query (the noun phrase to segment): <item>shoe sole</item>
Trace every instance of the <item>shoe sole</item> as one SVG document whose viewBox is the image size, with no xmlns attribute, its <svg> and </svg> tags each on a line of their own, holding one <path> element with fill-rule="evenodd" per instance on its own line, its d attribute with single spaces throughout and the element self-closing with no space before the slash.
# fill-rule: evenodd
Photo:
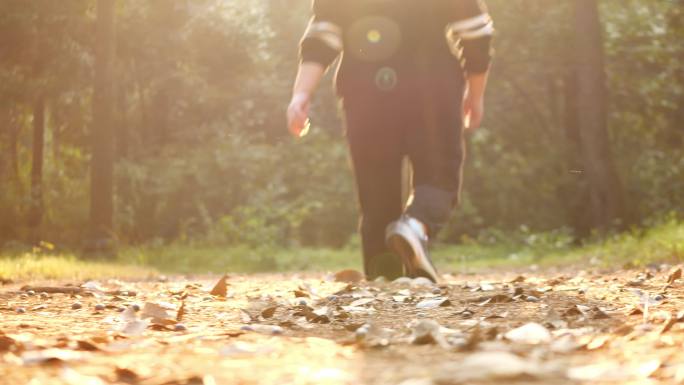
<svg viewBox="0 0 684 385">
<path fill-rule="evenodd" d="M 388 246 L 400 256 L 407 270 L 408 275 L 413 278 L 420 277 L 426 278 L 436 283 L 439 283 L 439 275 L 427 256 L 420 252 L 423 248 L 420 244 L 413 246 L 409 240 L 414 238 L 407 234 L 411 234 L 412 230 L 405 224 L 397 223 L 389 231 L 386 239 Z"/>
</svg>

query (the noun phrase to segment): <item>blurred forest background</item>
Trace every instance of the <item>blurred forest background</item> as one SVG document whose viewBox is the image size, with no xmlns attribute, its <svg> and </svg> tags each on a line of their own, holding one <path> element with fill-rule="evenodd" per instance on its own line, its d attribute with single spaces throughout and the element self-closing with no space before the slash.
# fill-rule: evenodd
<svg viewBox="0 0 684 385">
<path fill-rule="evenodd" d="M 298 42 L 310 15 L 309 0 L 1 0 L 0 5 L 0 247 L 17 248 L 45 241 L 62 248 L 98 250 L 112 245 L 171 244 L 201 244 L 219 246 L 342 247 L 354 241 L 357 219 L 355 194 L 335 99 L 326 82 L 317 96 L 313 114 L 314 132 L 299 142 L 288 136 L 283 117 L 297 63 Z M 440 240 L 451 243 L 522 233 L 562 233 L 575 240 L 589 236 L 596 230 L 647 226 L 684 211 L 684 0 L 488 0 L 497 29 L 496 54 L 484 126 L 470 138 L 464 202 Z M 599 9 L 600 25 L 592 11 Z"/>
</svg>

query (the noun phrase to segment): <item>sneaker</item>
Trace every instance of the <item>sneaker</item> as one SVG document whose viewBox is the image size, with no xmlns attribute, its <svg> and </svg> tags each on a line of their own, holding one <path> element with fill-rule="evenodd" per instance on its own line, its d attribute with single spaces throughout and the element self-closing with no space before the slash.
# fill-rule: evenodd
<svg viewBox="0 0 684 385">
<path fill-rule="evenodd" d="M 420 277 L 425 277 L 436 283 L 439 281 L 439 276 L 428 254 L 428 237 L 426 233 L 424 225 L 416 219 L 407 215 L 403 215 L 399 220 L 392 223 L 386 228 L 386 242 L 389 248 L 399 255 L 402 259 L 405 267 L 409 276 L 413 278 Z"/>
</svg>

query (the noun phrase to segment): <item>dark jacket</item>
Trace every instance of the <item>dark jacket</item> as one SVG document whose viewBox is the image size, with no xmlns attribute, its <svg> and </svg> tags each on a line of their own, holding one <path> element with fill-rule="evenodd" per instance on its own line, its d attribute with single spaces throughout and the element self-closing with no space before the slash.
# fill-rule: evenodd
<svg viewBox="0 0 684 385">
<path fill-rule="evenodd" d="M 491 41 L 494 30 L 492 21 L 483 2 L 475 0 L 315 0 L 312 5 L 314 14 L 301 42 L 300 53 L 302 62 L 318 62 L 327 68 L 342 54 L 336 80 L 338 93 L 344 96 L 362 93 L 369 96 L 400 92 L 412 93 L 421 90 L 444 90 L 462 87 L 464 73 L 483 73 L 489 69 L 491 58 Z"/>
</svg>

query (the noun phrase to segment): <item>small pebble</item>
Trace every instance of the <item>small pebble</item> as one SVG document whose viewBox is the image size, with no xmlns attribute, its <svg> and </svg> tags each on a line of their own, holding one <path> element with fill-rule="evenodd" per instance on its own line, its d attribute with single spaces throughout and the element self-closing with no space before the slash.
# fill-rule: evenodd
<svg viewBox="0 0 684 385">
<path fill-rule="evenodd" d="M 94 307 L 96 311 L 104 311 L 106 308 L 104 304 L 96 304 Z"/>
<path fill-rule="evenodd" d="M 652 298 L 656 301 L 662 301 L 666 298 L 663 295 L 659 294 L 655 296 Z"/>
<path fill-rule="evenodd" d="M 187 327 L 183 324 L 179 323 L 174 326 L 174 331 L 187 331 Z"/>
<path fill-rule="evenodd" d="M 527 302 L 538 302 L 541 300 L 537 297 L 533 296 L 527 296 L 526 299 Z"/>
<path fill-rule="evenodd" d="M 26 293 L 27 295 L 32 296 L 36 294 L 34 290 L 28 290 Z"/>
<path fill-rule="evenodd" d="M 125 311 L 127 309 L 124 307 L 117 307 L 116 310 L 117 312 L 121 312 L 120 313 Z"/>
<path fill-rule="evenodd" d="M 26 313 L 26 309 L 21 307 L 19 307 L 15 309 L 16 312 L 20 314 Z"/>
<path fill-rule="evenodd" d="M 440 288 L 435 288 L 432 290 L 432 294 L 441 294 L 442 292 Z"/>
<path fill-rule="evenodd" d="M 26 294 L 20 294 L 19 297 L 21 299 L 27 299 L 28 297 L 28 295 Z"/>
<path fill-rule="evenodd" d="M 140 311 L 141 308 L 140 307 L 138 304 L 132 304 L 131 307 L 136 312 Z"/>
<path fill-rule="evenodd" d="M 41 299 L 49 299 L 50 297 L 47 293 L 43 292 L 42 291 L 39 295 Z"/>
<path fill-rule="evenodd" d="M 82 308 L 84 306 L 81 303 L 77 302 L 76 302 L 72 304 L 71 308 L 74 310 L 78 310 Z"/>
</svg>

